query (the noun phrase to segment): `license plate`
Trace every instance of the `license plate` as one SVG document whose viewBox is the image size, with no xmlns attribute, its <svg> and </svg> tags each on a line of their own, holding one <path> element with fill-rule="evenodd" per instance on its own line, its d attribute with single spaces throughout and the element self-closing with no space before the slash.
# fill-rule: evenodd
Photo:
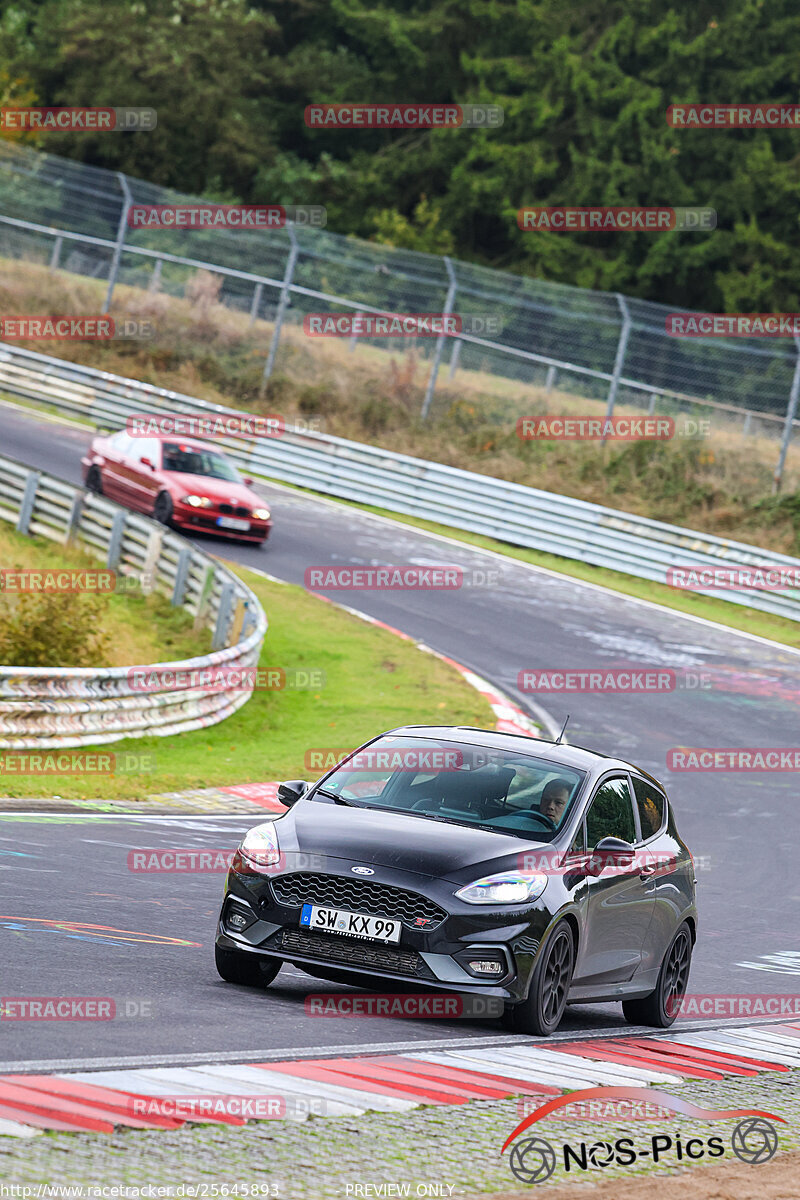
<svg viewBox="0 0 800 1200">
<path fill-rule="evenodd" d="M 400 941 L 401 931 L 401 921 L 385 917 L 378 917 L 308 904 L 303 904 L 299 925 L 315 930 L 358 938 L 389 943 L 396 943 Z"/>
<path fill-rule="evenodd" d="M 250 522 L 245 520 L 226 517 L 217 517 L 217 525 L 222 528 L 245 532 L 250 530 Z"/>
</svg>

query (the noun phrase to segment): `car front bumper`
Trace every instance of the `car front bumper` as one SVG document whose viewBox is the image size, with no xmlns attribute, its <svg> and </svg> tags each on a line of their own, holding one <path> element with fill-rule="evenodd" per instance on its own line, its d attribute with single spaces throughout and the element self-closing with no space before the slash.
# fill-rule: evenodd
<svg viewBox="0 0 800 1200">
<path fill-rule="evenodd" d="M 392 945 L 330 933 L 312 932 L 300 925 L 301 906 L 279 903 L 267 879 L 241 876 L 231 869 L 218 924 L 216 944 L 225 949 L 242 951 L 285 961 L 351 978 L 355 984 L 366 976 L 409 986 L 497 997 L 514 1004 L 524 998 L 541 938 L 551 918 L 545 907 L 488 911 L 462 904 L 459 908 L 471 911 L 445 911 L 446 917 L 436 928 L 421 931 L 403 923 L 400 944 Z M 477 977 L 464 966 L 466 960 L 496 957 L 503 961 L 506 970 L 495 978 Z M 249 924 L 240 930 L 228 923 L 232 911 L 245 913 Z M 443 895 L 433 888 L 426 897 L 443 908 Z M 389 886 L 397 886 L 397 881 L 384 879 Z"/>
</svg>

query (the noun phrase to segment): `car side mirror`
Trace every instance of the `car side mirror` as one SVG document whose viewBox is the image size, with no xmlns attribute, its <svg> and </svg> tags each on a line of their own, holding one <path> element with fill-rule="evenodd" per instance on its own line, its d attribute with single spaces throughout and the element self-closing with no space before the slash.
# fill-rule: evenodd
<svg viewBox="0 0 800 1200">
<path fill-rule="evenodd" d="M 143 457 L 140 461 L 142 465 L 148 467 L 152 470 L 155 470 L 155 466 L 149 457 Z"/>
<path fill-rule="evenodd" d="M 254 480 L 250 477 L 245 477 L 244 482 L 245 486 L 250 487 L 254 487 Z"/>
<path fill-rule="evenodd" d="M 289 807 L 296 803 L 305 793 L 309 787 L 308 781 L 302 780 L 290 780 L 292 781 L 281 782 L 278 787 L 277 797 L 280 802 Z"/>
<path fill-rule="evenodd" d="M 589 852 L 586 870 L 587 874 L 597 877 L 611 865 L 619 868 L 630 866 L 634 859 L 635 853 L 634 846 L 625 840 L 612 836 L 601 839 L 593 850 Z"/>
</svg>

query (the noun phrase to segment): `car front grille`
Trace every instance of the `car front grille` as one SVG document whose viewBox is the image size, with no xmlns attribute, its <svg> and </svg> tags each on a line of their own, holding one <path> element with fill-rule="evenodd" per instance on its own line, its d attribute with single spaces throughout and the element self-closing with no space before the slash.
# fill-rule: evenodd
<svg viewBox="0 0 800 1200">
<path fill-rule="evenodd" d="M 398 918 L 407 927 L 426 931 L 434 929 L 443 922 L 448 914 L 432 901 L 421 895 L 387 885 L 328 874 L 317 874 L 308 872 L 277 876 L 270 881 L 275 898 L 281 904 L 297 908 L 307 903 L 367 913 L 373 915 Z"/>
<path fill-rule="evenodd" d="M 220 513 L 228 515 L 233 515 L 241 517 L 247 517 L 251 516 L 249 508 L 240 505 L 236 506 L 226 503 L 219 503 L 218 508 Z"/>
<path fill-rule="evenodd" d="M 322 965 L 337 964 L 374 969 L 411 977 L 429 976 L 430 972 L 420 955 L 416 951 L 366 943 L 341 937 L 319 934 L 309 934 L 295 929 L 284 929 L 280 938 L 279 947 L 286 957 L 291 958 L 292 952 L 320 960 Z"/>
</svg>

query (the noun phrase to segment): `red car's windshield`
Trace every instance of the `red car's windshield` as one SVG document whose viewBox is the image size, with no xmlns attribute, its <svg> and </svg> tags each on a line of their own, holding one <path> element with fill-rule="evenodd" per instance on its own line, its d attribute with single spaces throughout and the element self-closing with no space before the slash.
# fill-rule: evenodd
<svg viewBox="0 0 800 1200">
<path fill-rule="evenodd" d="M 241 482 L 240 476 L 230 462 L 221 455 L 207 450 L 170 443 L 165 443 L 163 447 L 163 470 L 200 475 L 235 482 Z"/>
</svg>

